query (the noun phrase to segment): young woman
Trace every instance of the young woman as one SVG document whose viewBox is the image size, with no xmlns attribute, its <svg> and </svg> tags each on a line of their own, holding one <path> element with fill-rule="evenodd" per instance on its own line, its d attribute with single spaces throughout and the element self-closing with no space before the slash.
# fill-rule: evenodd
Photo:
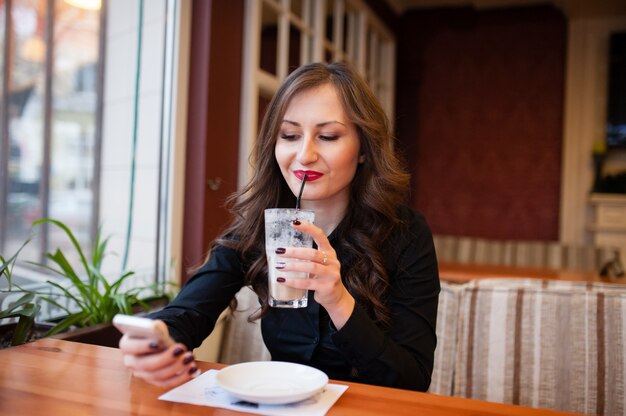
<svg viewBox="0 0 626 416">
<path fill-rule="evenodd" d="M 388 121 L 378 101 L 358 74 L 347 65 L 318 63 L 300 67 L 285 80 L 268 107 L 253 154 L 254 175 L 249 184 L 231 198 L 233 222 L 213 244 L 206 262 L 187 283 L 172 303 L 151 317 L 165 322 L 173 339 L 178 343 L 166 349 L 157 344 L 124 336 L 120 342 L 126 365 L 133 369 L 135 375 L 161 387 L 173 387 L 186 381 L 197 372 L 191 349 L 200 345 L 212 330 L 218 317 L 244 285 L 250 285 L 260 298 L 263 339 L 274 360 L 301 363 L 318 368 L 334 379 L 425 391 L 429 387 L 436 341 L 435 329 L 439 289 L 438 269 L 431 233 L 423 217 L 403 204 L 409 189 L 409 178 L 396 157 Z M 282 309 L 269 307 L 263 216 L 265 208 L 293 207 L 305 173 L 307 177 L 300 208 L 315 211 L 315 223 L 299 223 L 292 226 L 314 237 L 315 245 L 313 249 L 282 247 L 276 250 L 280 256 L 310 261 L 289 263 L 284 269 L 310 272 L 309 279 L 276 278 L 280 284 L 309 290 L 308 308 Z"/>
</svg>

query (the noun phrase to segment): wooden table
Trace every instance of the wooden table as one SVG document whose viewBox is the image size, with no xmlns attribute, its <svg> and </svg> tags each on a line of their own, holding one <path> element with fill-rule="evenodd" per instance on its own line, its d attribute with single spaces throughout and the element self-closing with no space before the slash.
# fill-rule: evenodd
<svg viewBox="0 0 626 416">
<path fill-rule="evenodd" d="M 440 278 L 445 281 L 463 283 L 474 279 L 489 278 L 531 278 L 566 281 L 591 282 L 598 282 L 622 284 L 626 284 L 626 277 L 614 278 L 601 277 L 597 272 L 580 271 L 568 269 L 555 269 L 481 264 L 463 264 L 459 263 L 439 262 L 439 268 Z"/>
<path fill-rule="evenodd" d="M 122 363 L 121 355 L 118 349 L 48 338 L 21 346 L 0 350 L 0 415 L 52 416 L 99 415 L 227 415 L 245 414 L 228 410 L 162 401 L 156 398 L 166 391 L 132 377 Z M 435 415 L 555 415 L 563 413 L 531 408 L 435 395 L 404 390 L 341 382 L 350 386 L 327 414 L 331 416 L 345 415 Z M 223 368 L 223 365 L 199 362 L 199 367 L 203 370 Z"/>
</svg>

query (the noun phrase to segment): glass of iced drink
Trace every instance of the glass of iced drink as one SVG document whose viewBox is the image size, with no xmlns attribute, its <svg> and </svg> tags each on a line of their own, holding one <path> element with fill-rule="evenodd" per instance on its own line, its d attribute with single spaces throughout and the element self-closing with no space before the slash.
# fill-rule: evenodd
<svg viewBox="0 0 626 416">
<path fill-rule="evenodd" d="M 293 228 L 291 223 L 295 220 L 314 222 L 314 211 L 303 210 L 290 208 L 265 209 L 265 235 L 268 270 L 269 305 L 273 307 L 288 308 L 299 308 L 307 306 L 307 289 L 296 289 L 276 282 L 277 277 L 306 279 L 310 276 L 305 272 L 284 271 L 276 269 L 276 263 L 289 263 L 301 260 L 280 257 L 275 253 L 277 247 L 306 247 L 311 248 L 313 242 L 312 237 Z"/>
</svg>

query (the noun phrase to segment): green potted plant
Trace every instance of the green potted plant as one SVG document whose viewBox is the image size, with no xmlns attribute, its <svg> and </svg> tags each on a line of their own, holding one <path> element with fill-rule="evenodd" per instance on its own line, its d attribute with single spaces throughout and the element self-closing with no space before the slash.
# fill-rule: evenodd
<svg viewBox="0 0 626 416">
<path fill-rule="evenodd" d="M 35 299 L 35 293 L 24 290 L 20 288 L 18 292 L 22 294 L 16 301 L 12 302 L 4 309 L 0 308 L 0 320 L 17 319 L 17 321 L 2 325 L 2 331 L 0 331 L 0 348 L 22 344 L 32 339 L 34 335 L 35 323 L 35 318 L 41 307 Z M 0 255 L 0 278 L 6 279 L 7 285 L 7 289 L 4 293 L 13 293 L 12 276 L 12 272 L 18 256 L 20 252 L 30 240 L 27 240 L 18 250 L 14 255 L 7 259 Z"/>
<path fill-rule="evenodd" d="M 101 270 L 109 239 L 101 237 L 101 229 L 97 234 L 91 250 L 91 256 L 88 257 L 73 233 L 63 222 L 45 217 L 34 222 L 33 227 L 46 222 L 61 229 L 69 239 L 77 255 L 82 270 L 78 271 L 71 265 L 63 251 L 57 248 L 54 252 L 49 252 L 44 256 L 52 263 L 48 264 L 35 264 L 62 279 L 54 281 L 47 281 L 55 290 L 54 295 L 39 293 L 41 299 L 61 309 L 66 315 L 52 329 L 48 334 L 66 339 L 115 347 L 121 335 L 110 323 L 117 313 L 131 314 L 150 310 L 150 305 L 146 302 L 146 298 L 164 297 L 169 294 L 164 290 L 160 289 L 156 284 L 125 289 L 124 284 L 134 276 L 134 271 L 125 271 L 113 279 L 107 279 Z M 67 331 L 73 328 L 84 328 L 74 331 Z M 63 304 L 62 299 L 68 302 Z"/>
</svg>

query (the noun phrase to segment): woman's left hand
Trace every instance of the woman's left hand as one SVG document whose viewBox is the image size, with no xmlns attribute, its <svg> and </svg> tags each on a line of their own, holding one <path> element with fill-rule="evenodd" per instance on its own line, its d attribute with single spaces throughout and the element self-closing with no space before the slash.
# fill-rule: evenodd
<svg viewBox="0 0 626 416">
<path fill-rule="evenodd" d="M 344 285 L 341 278 L 341 265 L 334 250 L 322 229 L 311 223 L 304 221 L 298 225 L 294 224 L 293 227 L 312 236 L 319 249 L 287 247 L 285 253 L 279 255 L 279 257 L 309 260 L 302 262 L 289 262 L 280 270 L 309 272 L 309 279 L 292 279 L 286 278 L 284 282 L 278 283 L 295 288 L 312 290 L 316 301 L 326 309 L 336 328 L 341 329 L 350 316 L 354 308 L 355 300 Z"/>
</svg>

